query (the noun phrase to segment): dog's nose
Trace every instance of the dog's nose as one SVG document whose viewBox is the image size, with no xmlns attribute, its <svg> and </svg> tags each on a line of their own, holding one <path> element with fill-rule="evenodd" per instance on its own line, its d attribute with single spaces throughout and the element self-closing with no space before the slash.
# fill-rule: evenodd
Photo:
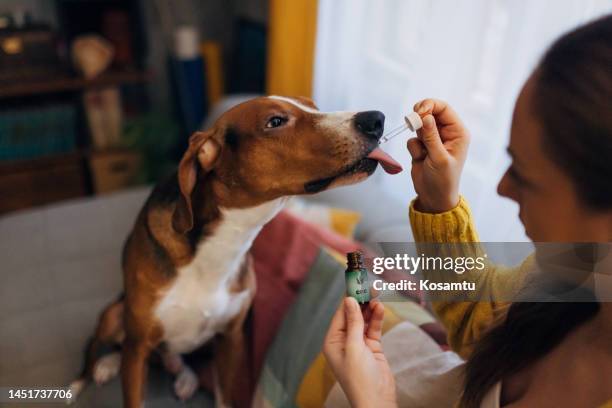
<svg viewBox="0 0 612 408">
<path fill-rule="evenodd" d="M 358 130 L 365 135 L 371 138 L 378 140 L 383 135 L 385 117 L 383 113 L 379 111 L 365 111 L 357 113 L 354 117 L 354 122 Z"/>
</svg>

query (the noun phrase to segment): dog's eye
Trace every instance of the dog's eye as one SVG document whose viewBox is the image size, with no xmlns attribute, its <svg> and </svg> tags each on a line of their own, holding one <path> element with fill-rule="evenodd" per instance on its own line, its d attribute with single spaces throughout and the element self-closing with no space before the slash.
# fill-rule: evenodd
<svg viewBox="0 0 612 408">
<path fill-rule="evenodd" d="M 268 128 L 274 128 L 278 127 L 282 125 L 287 121 L 285 118 L 277 116 L 274 116 L 276 117 L 273 117 L 266 123 L 265 127 Z"/>
</svg>

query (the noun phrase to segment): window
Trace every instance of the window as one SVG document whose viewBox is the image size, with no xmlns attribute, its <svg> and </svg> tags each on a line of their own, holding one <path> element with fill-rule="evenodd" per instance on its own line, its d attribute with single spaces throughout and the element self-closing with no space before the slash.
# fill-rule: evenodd
<svg viewBox="0 0 612 408">
<path fill-rule="evenodd" d="M 612 0 L 519 0 L 473 0 L 460 2 L 447 0 L 319 0 L 319 11 L 314 86 L 314 97 L 321 110 L 348 110 L 379 109 L 387 115 L 386 128 L 390 129 L 402 123 L 402 118 L 412 107 L 415 102 L 425 97 L 435 97 L 447 100 L 457 110 L 472 133 L 472 143 L 463 176 L 461 190 L 471 204 L 481 237 L 485 241 L 526 241 L 515 204 L 496 195 L 496 185 L 509 162 L 505 152 L 515 98 L 543 52 L 559 35 L 583 22 L 612 11 Z M 408 170 L 392 177 L 377 173 L 377 182 L 406 202 L 414 195 Z M 410 165 L 404 135 L 382 146 L 408 169 Z"/>
</svg>

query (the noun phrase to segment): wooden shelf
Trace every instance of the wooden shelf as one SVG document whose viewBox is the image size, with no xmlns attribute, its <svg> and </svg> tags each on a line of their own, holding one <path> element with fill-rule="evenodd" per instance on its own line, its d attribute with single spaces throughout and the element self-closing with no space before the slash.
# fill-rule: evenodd
<svg viewBox="0 0 612 408">
<path fill-rule="evenodd" d="M 76 91 L 87 89 L 91 89 L 126 84 L 134 84 L 148 82 L 151 78 L 151 73 L 134 70 L 132 71 L 110 71 L 90 80 L 80 77 L 69 77 L 69 76 L 37 81 L 31 81 L 12 83 L 0 83 L 0 98 L 6 98 L 28 96 L 49 93 Z"/>
<path fill-rule="evenodd" d="M 57 153 L 28 158 L 19 158 L 11 160 L 0 160 L 0 174 L 7 174 L 13 172 L 27 171 L 61 164 L 66 161 L 83 160 L 88 159 L 93 156 L 110 155 L 119 153 L 132 152 L 132 149 L 120 147 L 114 147 L 101 150 L 82 148 L 67 152 Z"/>
<path fill-rule="evenodd" d="M 4 160 L 0 161 L 0 174 L 4 175 L 9 173 L 27 171 L 57 165 L 67 161 L 72 161 L 86 158 L 86 151 L 81 149 L 70 152 L 60 153 L 53 153 L 37 157 L 29 158 L 20 158 L 12 160 Z"/>
<path fill-rule="evenodd" d="M 45 156 L 7 161 L 0 161 L 0 198 L 0 216 L 6 212 L 55 202 L 71 198 L 83 197 L 118 190 L 133 185 L 140 168 L 141 158 L 139 153 L 127 148 L 116 147 L 102 150 L 78 149 L 71 152 L 50 154 Z"/>
<path fill-rule="evenodd" d="M 71 198 L 81 197 L 91 194 L 90 182 L 85 167 L 85 157 L 80 150 L 70 153 L 50 155 L 45 157 L 2 162 L 0 166 L 0 194 L 3 198 L 0 202 L 0 214 L 19 209 L 46 204 Z"/>
</svg>

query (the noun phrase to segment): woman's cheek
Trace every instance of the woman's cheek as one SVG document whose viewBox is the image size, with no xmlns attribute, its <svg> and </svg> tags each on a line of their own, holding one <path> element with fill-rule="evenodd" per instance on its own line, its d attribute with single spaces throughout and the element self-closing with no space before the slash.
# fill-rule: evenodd
<svg viewBox="0 0 612 408">
<path fill-rule="evenodd" d="M 520 203 L 520 209 L 519 216 L 524 226 L 526 235 L 534 242 L 542 242 L 546 241 L 549 235 L 548 216 L 537 203 L 531 203 L 528 201 Z"/>
<path fill-rule="evenodd" d="M 528 206 L 529 210 L 526 218 L 525 227 L 527 235 L 535 242 L 556 242 L 565 241 L 565 238 L 568 234 L 568 217 L 563 210 L 563 206 L 558 203 L 551 203 L 544 199 L 536 203 L 532 203 Z"/>
</svg>

